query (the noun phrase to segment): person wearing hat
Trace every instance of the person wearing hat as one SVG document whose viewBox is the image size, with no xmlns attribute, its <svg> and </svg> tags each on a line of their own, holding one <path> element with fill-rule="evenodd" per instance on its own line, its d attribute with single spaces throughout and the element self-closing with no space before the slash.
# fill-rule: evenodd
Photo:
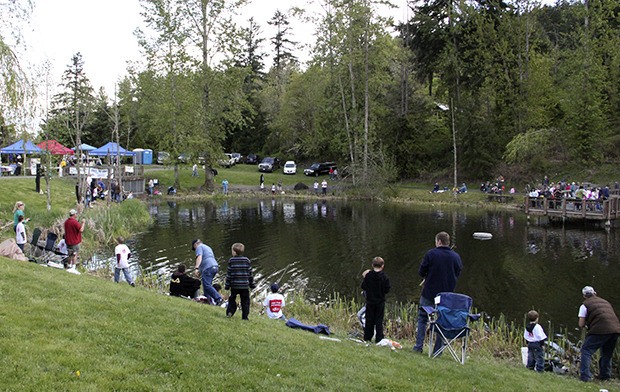
<svg viewBox="0 0 620 392">
<path fill-rule="evenodd" d="M 286 321 L 286 318 L 283 314 L 282 309 L 285 305 L 285 300 L 283 295 L 279 293 L 279 286 L 277 283 L 273 283 L 270 288 L 272 292 L 267 296 L 263 302 L 263 306 L 265 307 L 267 314 L 270 319 L 281 319 Z"/>
<path fill-rule="evenodd" d="M 201 241 L 199 238 L 192 241 L 192 250 L 195 250 L 195 257 L 196 255 L 194 273 L 196 277 L 200 276 L 203 287 L 204 295 L 213 299 L 217 306 L 222 304 L 224 300 L 223 299 L 213 286 L 213 279 L 218 272 L 219 268 L 212 249 Z"/>
<path fill-rule="evenodd" d="M 67 247 L 69 256 L 68 259 L 68 269 L 75 269 L 77 262 L 78 254 L 82 240 L 82 234 L 84 230 L 84 222 L 80 223 L 76 218 L 78 212 L 74 209 L 69 210 L 69 218 L 64 222 L 65 240 Z"/>
<path fill-rule="evenodd" d="M 617 340 L 620 335 L 620 322 L 613 308 L 609 302 L 597 296 L 593 287 L 589 286 L 585 286 L 582 290 L 584 300 L 579 309 L 578 322 L 580 329 L 585 327 L 589 330 L 581 349 L 580 376 L 580 380 L 587 382 L 592 378 L 590 367 L 592 355 L 600 348 L 599 373 L 598 378 L 605 381 L 611 377 L 611 363 Z"/>
</svg>

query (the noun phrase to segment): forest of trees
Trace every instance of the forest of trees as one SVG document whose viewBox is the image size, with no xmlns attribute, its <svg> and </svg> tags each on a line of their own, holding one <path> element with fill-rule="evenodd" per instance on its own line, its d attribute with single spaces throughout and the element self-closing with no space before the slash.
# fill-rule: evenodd
<svg viewBox="0 0 620 392">
<path fill-rule="evenodd" d="M 296 57 L 295 24 L 290 23 L 291 13 L 277 11 L 268 22 L 278 32 L 272 37 L 263 36 L 259 22 L 250 18 L 244 26 L 235 25 L 233 15 L 246 0 L 141 0 L 143 18 L 149 32 L 136 33 L 146 60 L 144 69 L 131 69 L 119 85 L 116 97 L 108 98 L 102 90 L 95 92 L 83 70 L 84 59 L 76 52 L 62 78 L 62 92 L 54 96 L 44 131 L 67 145 L 74 145 L 78 134 L 82 142 L 98 146 L 110 140 L 116 130 L 123 146 L 204 156 L 213 164 L 222 152 L 271 154 L 300 161 L 336 160 L 355 183 L 365 184 L 379 177 L 386 180 L 440 176 L 452 179 L 456 161 L 460 179 L 485 179 L 511 167 L 524 171 L 569 163 L 593 165 L 618 159 L 620 143 L 620 3 L 616 0 L 559 1 L 551 6 L 528 0 L 428 0 L 411 3 L 410 20 L 397 25 L 377 13 L 382 0 L 322 0 L 322 13 L 315 16 L 316 40 L 307 63 L 301 64 Z"/>
</svg>

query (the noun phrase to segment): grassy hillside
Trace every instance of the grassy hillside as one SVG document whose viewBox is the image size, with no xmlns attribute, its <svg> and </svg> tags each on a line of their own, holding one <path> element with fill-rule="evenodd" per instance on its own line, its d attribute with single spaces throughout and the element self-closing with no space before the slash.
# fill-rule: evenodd
<svg viewBox="0 0 620 392">
<path fill-rule="evenodd" d="M 411 351 L 410 347 L 397 351 L 375 346 L 366 347 L 338 335 L 339 342 L 320 339 L 319 335 L 287 328 L 284 324 L 252 313 L 248 322 L 242 321 L 239 315 L 227 320 L 222 309 L 156 294 L 150 291 L 86 275 L 77 276 L 37 265 L 0 258 L 0 321 L 0 389 L 12 391 L 73 390 L 77 391 L 122 390 L 158 391 L 237 390 L 325 390 L 344 391 L 365 390 L 492 391 L 599 391 L 600 384 L 583 384 L 575 379 L 551 374 L 538 374 L 500 362 L 481 358 L 473 351 L 464 367 L 446 356 L 434 360 Z"/>
</svg>

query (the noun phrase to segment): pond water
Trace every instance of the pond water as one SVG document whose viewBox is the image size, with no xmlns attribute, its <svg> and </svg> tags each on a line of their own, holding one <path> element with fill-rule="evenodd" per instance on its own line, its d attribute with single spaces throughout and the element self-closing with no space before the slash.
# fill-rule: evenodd
<svg viewBox="0 0 620 392">
<path fill-rule="evenodd" d="M 540 311 L 542 323 L 552 322 L 556 332 L 562 327 L 574 332 L 577 311 L 582 299 L 580 291 L 584 285 L 592 285 L 602 297 L 620 307 L 620 247 L 615 230 L 557 227 L 529 224 L 520 211 L 490 211 L 482 209 L 442 209 L 435 207 L 417 207 L 366 202 L 306 201 L 277 199 L 223 201 L 194 204 L 159 203 L 149 206 L 155 223 L 128 243 L 142 272 L 167 278 L 179 262 L 193 268 L 194 257 L 190 241 L 199 237 L 213 249 L 220 263 L 220 277 L 224 275 L 231 244 L 242 241 L 246 247 L 246 255 L 252 259 L 256 277 L 263 289 L 276 280 L 287 290 L 302 290 L 314 300 L 322 301 L 335 292 L 349 298 L 360 298 L 361 272 L 369 267 L 372 256 L 383 256 L 393 288 L 387 301 L 417 302 L 420 294 L 418 268 L 424 253 L 434 245 L 434 235 L 440 231 L 448 232 L 465 265 L 455 291 L 471 295 L 476 308 L 493 316 L 503 315 L 521 325 L 525 313 L 532 308 Z M 490 232 L 494 238 L 484 241 L 473 239 L 473 232 Z"/>
</svg>

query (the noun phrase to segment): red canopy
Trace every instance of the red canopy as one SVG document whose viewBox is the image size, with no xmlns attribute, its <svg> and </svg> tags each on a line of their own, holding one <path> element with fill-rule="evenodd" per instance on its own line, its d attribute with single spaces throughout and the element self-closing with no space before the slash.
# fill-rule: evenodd
<svg viewBox="0 0 620 392">
<path fill-rule="evenodd" d="M 37 144 L 38 147 L 49 152 L 54 155 L 61 155 L 74 154 L 74 151 L 64 146 L 55 140 L 47 140 Z"/>
</svg>

